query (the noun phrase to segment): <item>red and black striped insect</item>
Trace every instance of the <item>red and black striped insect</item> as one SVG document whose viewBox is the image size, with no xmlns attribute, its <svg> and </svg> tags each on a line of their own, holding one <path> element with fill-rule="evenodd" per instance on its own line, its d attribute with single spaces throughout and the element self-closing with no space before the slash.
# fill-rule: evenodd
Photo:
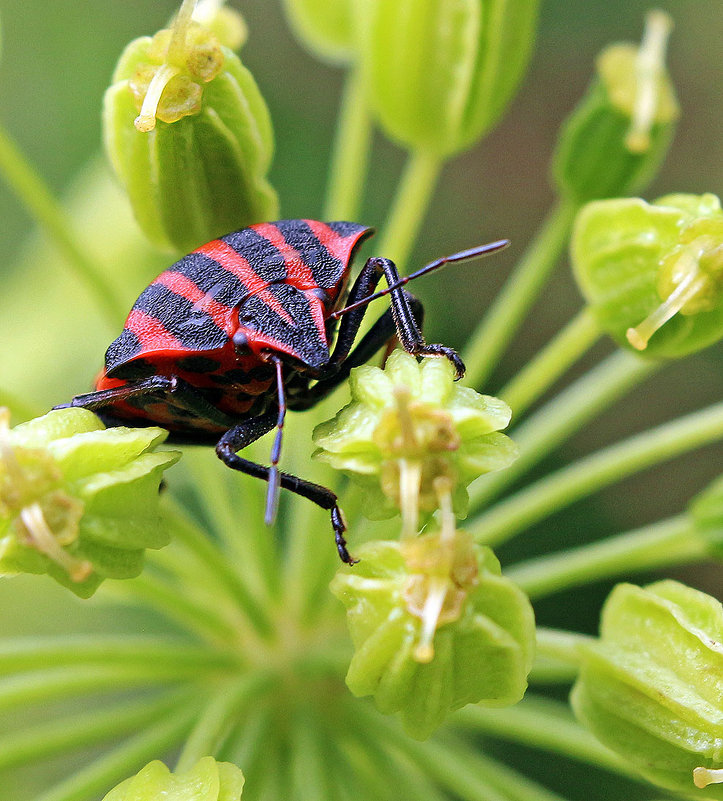
<svg viewBox="0 0 723 801">
<path fill-rule="evenodd" d="M 450 262 L 477 257 L 505 247 L 506 241 L 494 242 L 438 260 L 402 279 L 392 261 L 382 258 L 369 258 L 347 295 L 346 291 L 354 252 L 373 229 L 354 223 L 289 220 L 254 225 L 209 242 L 169 267 L 145 289 L 132 307 L 121 335 L 110 346 L 94 392 L 77 396 L 67 405 L 93 410 L 107 425 L 161 425 L 170 431 L 169 441 L 185 444 L 214 444 L 219 457 L 228 467 L 268 481 L 266 521 L 274 521 L 281 486 L 329 510 L 340 558 L 351 563 L 344 537 L 345 526 L 335 493 L 324 487 L 278 470 L 285 411 L 309 409 L 349 376 L 351 369 L 365 362 L 395 335 L 406 351 L 418 356 L 439 356 L 449 359 L 460 378 L 465 369 L 456 351 L 439 344 L 426 344 L 421 332 L 423 312 L 420 302 L 402 288 L 409 280 Z M 277 431 L 268 468 L 240 457 L 237 453 L 275 427 Z M 368 301 L 390 293 L 391 306 L 352 350 Z M 382 274 L 388 285 L 383 291 L 374 291 Z M 334 343 L 335 327 L 342 318 Z"/>
</svg>

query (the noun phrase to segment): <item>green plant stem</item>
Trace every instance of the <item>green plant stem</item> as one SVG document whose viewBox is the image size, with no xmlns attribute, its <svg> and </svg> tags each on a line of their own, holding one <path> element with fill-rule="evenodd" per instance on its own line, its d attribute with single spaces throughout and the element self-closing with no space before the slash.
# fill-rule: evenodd
<svg viewBox="0 0 723 801">
<path fill-rule="evenodd" d="M 639 776 L 619 757 L 599 743 L 590 733 L 575 722 L 567 705 L 562 703 L 528 696 L 516 706 L 498 710 L 469 705 L 455 714 L 454 723 L 462 729 L 534 747 L 571 758 L 639 780 Z"/>
<path fill-rule="evenodd" d="M 709 553 L 709 543 L 696 533 L 687 515 L 681 515 L 639 529 L 575 548 L 525 561 L 512 566 L 505 571 L 506 575 L 522 587 L 533 600 L 565 589 L 631 573 L 684 564 L 704 559 Z"/>
<path fill-rule="evenodd" d="M 423 151 L 416 151 L 411 153 L 394 200 L 379 247 L 379 252 L 396 263 L 402 273 L 407 271 L 407 263 L 433 193 L 443 162 L 437 155 Z"/>
<path fill-rule="evenodd" d="M 116 665 L 106 667 L 101 665 L 92 665 L 80 670 L 77 665 L 61 667 L 14 676 L 0 681 L 0 713 L 18 707 L 38 703 L 47 703 L 91 692 L 114 692 L 135 687 L 186 681 L 190 678 L 187 670 L 174 671 L 170 668 L 159 670 L 147 665 L 136 665 L 132 666 Z M 193 678 L 200 676 L 197 670 L 193 673 Z"/>
<path fill-rule="evenodd" d="M 214 453 L 202 453 L 197 451 L 187 465 L 192 474 L 199 499 L 203 502 L 204 510 L 224 546 L 223 559 L 232 561 L 228 568 L 238 574 L 239 579 L 256 597 L 262 598 L 267 604 L 269 599 L 277 596 L 279 591 L 279 560 L 273 533 L 264 523 L 263 512 L 265 505 L 265 483 L 233 473 L 223 466 Z M 255 458 L 249 451 L 245 458 Z"/>
<path fill-rule="evenodd" d="M 572 632 L 542 627 L 538 627 L 536 631 L 536 655 L 548 659 L 566 663 L 576 668 L 580 665 L 580 646 L 594 641 L 595 637 Z"/>
<path fill-rule="evenodd" d="M 93 710 L 72 716 L 58 718 L 0 736 L 0 771 L 23 764 L 36 763 L 40 760 L 84 747 L 95 746 L 103 742 L 116 740 L 122 736 L 145 729 L 159 719 L 165 717 L 175 709 L 188 705 L 198 694 L 196 689 L 185 688 L 180 692 L 174 691 L 153 699 L 127 700 L 120 704 Z"/>
<path fill-rule="evenodd" d="M 311 707 L 302 702 L 295 707 L 291 733 L 290 752 L 290 797 L 298 801 L 317 801 L 328 798 L 329 794 L 326 761 L 327 756 L 326 733 L 319 717 Z"/>
<path fill-rule="evenodd" d="M 515 421 L 519 420 L 528 407 L 534 402 L 583 354 L 597 341 L 602 333 L 589 308 L 585 308 L 555 336 L 553 340 L 538 353 L 531 362 L 497 393 L 512 408 Z"/>
<path fill-rule="evenodd" d="M 263 606 L 252 594 L 238 571 L 234 570 L 231 562 L 178 505 L 169 498 L 164 498 L 163 512 L 170 520 L 173 533 L 197 558 L 199 563 L 215 577 L 216 583 L 225 589 L 236 604 L 240 612 L 245 615 L 259 634 L 269 636 L 272 630 L 271 622 Z"/>
<path fill-rule="evenodd" d="M 358 68 L 352 68 L 347 75 L 342 98 L 330 167 L 329 180 L 326 203 L 324 209 L 324 219 L 329 221 L 338 220 L 346 220 L 353 221 L 358 219 L 367 171 L 372 129 L 372 125 L 366 102 L 363 82 Z"/>
<path fill-rule="evenodd" d="M 568 200 L 558 200 L 483 319 L 473 334 L 463 355 L 467 370 L 467 381 L 471 386 L 482 387 L 496 366 L 499 357 L 511 340 L 525 315 L 538 296 L 541 289 L 558 260 L 567 242 L 571 226 L 578 208 L 577 204 Z"/>
<path fill-rule="evenodd" d="M 404 734 L 395 722 L 383 717 L 366 707 L 357 709 L 355 719 L 363 721 L 368 739 L 375 738 L 381 742 L 388 741 L 416 763 L 425 774 L 455 795 L 466 801 L 537 801 L 560 801 L 560 797 L 508 768 L 501 769 L 498 763 L 481 755 L 458 740 L 445 744 L 437 740 L 422 742 L 413 740 Z"/>
<path fill-rule="evenodd" d="M 72 227 L 63 210 L 39 175 L 27 161 L 4 128 L 0 125 L 0 173 L 33 217 L 53 238 L 75 274 L 85 285 L 92 294 L 110 326 L 114 328 L 123 321 L 126 311 L 117 297 L 102 268 L 88 257 L 86 250 L 72 231 Z"/>
<path fill-rule="evenodd" d="M 147 667 L 152 670 L 171 670 L 175 673 L 187 672 L 192 677 L 198 670 L 232 670 L 239 667 L 239 659 L 231 652 L 215 651 L 169 638 L 129 636 L 79 636 L 69 635 L 61 638 L 53 636 L 27 637 L 0 641 L 0 675 L 35 669 L 46 669 L 49 664 L 56 668 L 73 665 L 90 665 L 109 666 L 114 665 Z"/>
<path fill-rule="evenodd" d="M 551 401 L 514 429 L 513 438 L 519 448 L 520 456 L 505 470 L 484 476 L 470 487 L 470 509 L 476 510 L 487 504 L 563 442 L 590 420 L 659 368 L 657 363 L 645 360 L 623 351 L 618 351 L 571 385 Z"/>
<path fill-rule="evenodd" d="M 238 681 L 224 682 L 212 696 L 188 737 L 176 764 L 175 772 L 184 772 L 189 770 L 204 756 L 217 756 L 237 716 L 242 714 L 242 708 L 263 693 L 268 684 L 268 677 L 265 673 L 258 671 Z"/>
<path fill-rule="evenodd" d="M 116 583 L 105 590 L 110 596 L 127 602 L 147 604 L 181 626 L 216 645 L 228 646 L 237 642 L 238 632 L 234 625 L 219 614 L 217 610 L 201 604 L 185 595 L 182 586 L 173 586 L 156 574 L 151 575 L 148 569 L 143 574 L 131 580 Z"/>
<path fill-rule="evenodd" d="M 148 762 L 169 750 L 178 742 L 190 725 L 197 713 L 197 705 L 188 704 L 154 725 L 145 729 L 139 734 L 85 767 L 75 772 L 69 777 L 35 799 L 39 801 L 94 801 L 112 789 L 114 785 L 131 776 Z"/>
<path fill-rule="evenodd" d="M 475 519 L 469 529 L 481 544 L 496 545 L 509 539 L 520 531 L 581 498 L 636 472 L 702 446 L 723 439 L 723 402 L 644 432 L 579 460 L 516 493 Z"/>
</svg>

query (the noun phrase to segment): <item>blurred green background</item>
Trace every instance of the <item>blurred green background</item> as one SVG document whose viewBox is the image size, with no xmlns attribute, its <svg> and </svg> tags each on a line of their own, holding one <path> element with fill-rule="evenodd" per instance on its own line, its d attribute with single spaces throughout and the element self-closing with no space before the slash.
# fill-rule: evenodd
<svg viewBox="0 0 723 801">
<path fill-rule="evenodd" d="M 540 34 L 528 77 L 505 119 L 481 145 L 447 165 L 415 251 L 414 264 L 494 238 L 509 237 L 514 243 L 504 254 L 478 264 L 461 266 L 420 282 L 414 289 L 427 305 L 427 338 L 460 348 L 548 210 L 553 198 L 547 179 L 548 163 L 560 121 L 573 107 L 590 79 L 594 56 L 613 40 L 639 40 L 648 3 L 640 0 L 549 0 L 543 2 Z M 178 6 L 169 0 L 75 0 L 4 0 L 0 6 L 3 42 L 0 69 L 0 118 L 57 194 L 79 192 L 77 176 L 99 152 L 101 100 L 118 56 L 129 39 L 161 28 Z M 114 333 L 103 330 L 83 289 L 69 276 L 42 277 L 48 246 L 32 242 L 32 223 L 5 186 L 0 183 L 0 387 L 24 395 L 41 410 L 87 388 Z M 277 151 L 271 178 L 280 195 L 283 217 L 320 216 L 328 159 L 343 74 L 312 59 L 291 37 L 278 0 L 245 0 L 233 4 L 246 16 L 251 36 L 241 55 L 267 97 L 276 129 Z M 658 3 L 676 19 L 668 59 L 682 107 L 682 118 L 670 157 L 647 197 L 675 191 L 723 193 L 723 106 L 721 102 L 723 14 L 722 0 L 679 0 Z M 613 487 L 545 522 L 532 547 L 525 538 L 506 547 L 503 559 L 602 536 L 678 513 L 693 495 L 720 473 L 723 460 L 720 446 L 702 450 Z M 540 473 L 638 430 L 717 401 L 723 397 L 723 347 L 717 346 L 664 369 L 540 465 Z M 92 631 L 106 626 L 107 615 L 98 603 L 81 605 L 43 581 L 48 597 L 38 598 L 36 584 L 18 579 L 0 585 L 0 634 L 76 628 Z M 582 303 L 565 264 L 560 267 L 486 391 L 493 392 L 576 313 Z M 128 224 L 109 197 L 106 216 L 104 201 L 92 200 L 94 223 L 77 220 L 87 236 L 117 271 L 131 275 L 122 282 L 130 303 L 151 277 L 147 261 L 134 267 L 134 252 L 120 249 L 112 234 Z M 381 228 L 404 161 L 403 152 L 377 136 L 362 221 Z M 593 629 L 607 583 L 571 598 L 558 595 L 537 607 L 540 622 L 584 630 Z M 720 569 L 702 565 L 677 575 L 721 597 Z M 613 349 L 604 340 L 569 374 L 568 380 Z M 71 609 L 61 625 L 49 611 L 55 603 Z M 580 778 L 580 798 L 598 778 L 589 772 Z M 137 625 L 131 615 L 116 618 L 116 626 Z M 153 630 L 154 622 L 144 619 L 143 630 Z M 158 256 L 158 271 L 168 259 Z"/>
</svg>

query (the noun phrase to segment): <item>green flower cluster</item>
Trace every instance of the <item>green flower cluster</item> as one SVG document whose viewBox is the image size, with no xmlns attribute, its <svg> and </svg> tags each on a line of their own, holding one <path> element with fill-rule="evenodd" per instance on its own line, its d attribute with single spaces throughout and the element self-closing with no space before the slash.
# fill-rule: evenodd
<svg viewBox="0 0 723 801">
<path fill-rule="evenodd" d="M 713 772 L 723 770 L 723 606 L 711 596 L 667 579 L 642 588 L 627 584 L 618 585 L 608 599 L 603 610 L 600 640 L 582 649 L 582 668 L 570 700 L 577 715 L 606 746 L 623 755 L 652 783 L 703 799 L 723 799 L 723 785 L 710 786 L 704 793 L 694 789 L 694 769 L 698 786 L 715 780 Z"/>
<path fill-rule="evenodd" d="M 104 578 L 131 578 L 141 573 L 145 548 L 162 548 L 170 538 L 159 522 L 158 493 L 163 471 L 179 460 L 178 452 L 152 452 L 168 435 L 160 428 L 106 428 L 91 411 L 71 408 L 58 410 L 9 430 L 6 419 L 0 426 L 0 574 L 46 573 L 81 597 L 91 596 Z"/>
<path fill-rule="evenodd" d="M 415 357 L 398 349 L 389 358 L 384 369 L 365 365 L 352 371 L 350 379 L 351 401 L 335 417 L 315 428 L 313 438 L 319 448 L 313 456 L 348 474 L 366 490 L 368 500 L 364 512 L 373 519 L 391 517 L 400 510 L 418 509 L 427 516 L 438 507 L 436 479 L 445 478 L 452 482 L 454 510 L 457 515 L 465 514 L 468 498 L 466 486 L 481 474 L 506 467 L 518 455 L 514 442 L 498 431 L 508 425 L 512 413 L 504 402 L 455 383 L 454 369 L 447 359 L 426 358 L 419 364 Z"/>
<path fill-rule="evenodd" d="M 345 680 L 355 696 L 373 695 L 378 708 L 385 713 L 399 712 L 409 735 L 418 739 L 428 738 L 450 712 L 472 702 L 492 706 L 506 706 L 518 702 L 524 694 L 533 654 L 535 637 L 534 615 L 527 596 L 511 581 L 501 575 L 499 563 L 489 548 L 477 546 L 466 531 L 444 530 L 400 542 L 372 542 L 358 549 L 359 565 L 339 571 L 330 588 L 347 607 L 350 632 L 356 649 Z"/>
<path fill-rule="evenodd" d="M 723 212 L 718 198 L 711 194 L 699 195 L 675 194 L 665 196 L 650 204 L 638 199 L 614 199 L 590 203 L 579 214 L 572 239 L 571 252 L 575 276 L 601 327 L 623 346 L 640 350 L 652 357 L 674 358 L 700 349 L 718 340 L 723 333 Z"/>
<path fill-rule="evenodd" d="M 273 134 L 267 106 L 252 76 L 235 53 L 223 45 L 212 29 L 192 19 L 193 3 L 186 0 L 171 28 L 131 41 L 120 58 L 105 97 L 103 118 L 105 145 L 113 168 L 128 193 L 136 218 L 150 240 L 160 246 L 186 252 L 218 236 L 253 223 L 275 218 L 278 207 L 276 195 L 266 178 L 273 152 Z M 239 32 L 226 15 L 205 21 L 208 26 L 232 28 L 228 34 L 238 42 Z"/>
<path fill-rule="evenodd" d="M 244 777 L 240 769 L 230 762 L 218 762 L 210 756 L 200 759 L 195 766 L 186 772 L 174 774 L 161 762 L 156 760 L 147 765 L 136 775 L 124 781 L 104 797 L 103 801 L 184 801 L 240 801 L 244 785 Z"/>
</svg>

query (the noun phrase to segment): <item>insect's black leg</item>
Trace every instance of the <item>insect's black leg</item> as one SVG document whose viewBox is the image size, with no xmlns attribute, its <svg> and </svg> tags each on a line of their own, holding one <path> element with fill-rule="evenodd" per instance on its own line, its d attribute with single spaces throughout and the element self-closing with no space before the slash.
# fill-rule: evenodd
<svg viewBox="0 0 723 801">
<path fill-rule="evenodd" d="M 348 377 L 352 369 L 366 363 L 393 337 L 398 333 L 392 310 L 390 307 L 374 324 L 348 356 L 338 365 L 329 370 L 328 374 L 323 374 L 317 382 L 302 396 L 290 403 L 290 408 L 296 411 L 310 408 L 327 395 Z M 416 324 L 420 329 L 423 322 L 424 310 L 421 301 L 406 291 L 401 290 L 405 295 Z"/>
<path fill-rule="evenodd" d="M 234 427 L 221 437 L 216 446 L 217 455 L 229 467 L 249 475 L 269 482 L 271 469 L 240 457 L 237 452 L 245 447 L 273 428 L 278 419 L 277 413 L 273 412 L 246 421 Z M 352 564 L 356 561 L 349 554 L 344 536 L 346 528 L 342 514 L 337 502 L 337 496 L 329 489 L 286 473 L 278 472 L 280 486 L 306 498 L 321 507 L 330 511 L 337 549 L 340 557 L 345 563 Z"/>
<path fill-rule="evenodd" d="M 412 296 L 398 286 L 390 292 L 391 312 L 396 334 L 403 348 L 409 352 L 419 356 L 428 355 L 442 356 L 451 361 L 459 379 L 464 374 L 465 368 L 461 359 L 453 349 L 437 344 L 427 345 L 422 334 L 421 326 L 416 320 L 411 304 Z M 349 294 L 347 306 L 352 307 L 361 302 L 372 294 L 382 274 L 390 287 L 401 280 L 396 267 L 390 259 L 373 257 L 369 259 L 362 269 Z M 349 354 L 365 313 L 366 303 L 353 309 L 343 315 L 335 347 L 329 363 L 329 372 L 339 368 Z"/>
<path fill-rule="evenodd" d="M 79 407 L 88 409 L 98 414 L 104 420 L 107 416 L 102 411 L 114 403 L 141 397 L 155 397 L 162 400 L 168 400 L 174 405 L 192 413 L 197 417 L 228 429 L 234 424 L 233 420 L 215 407 L 208 401 L 191 385 L 175 376 L 154 376 L 115 388 L 97 391 L 76 396 L 68 403 L 53 408 Z M 111 417 L 113 423 L 120 422 Z"/>
<path fill-rule="evenodd" d="M 275 520 L 278 508 L 279 498 L 279 480 L 280 474 L 278 468 L 280 457 L 284 423 L 287 407 L 283 381 L 282 362 L 280 358 L 272 355 L 268 359 L 274 364 L 276 373 L 278 411 L 276 422 L 276 436 L 272 447 L 270 459 L 269 482 L 266 502 L 265 519 L 266 525 L 271 525 Z"/>
</svg>

